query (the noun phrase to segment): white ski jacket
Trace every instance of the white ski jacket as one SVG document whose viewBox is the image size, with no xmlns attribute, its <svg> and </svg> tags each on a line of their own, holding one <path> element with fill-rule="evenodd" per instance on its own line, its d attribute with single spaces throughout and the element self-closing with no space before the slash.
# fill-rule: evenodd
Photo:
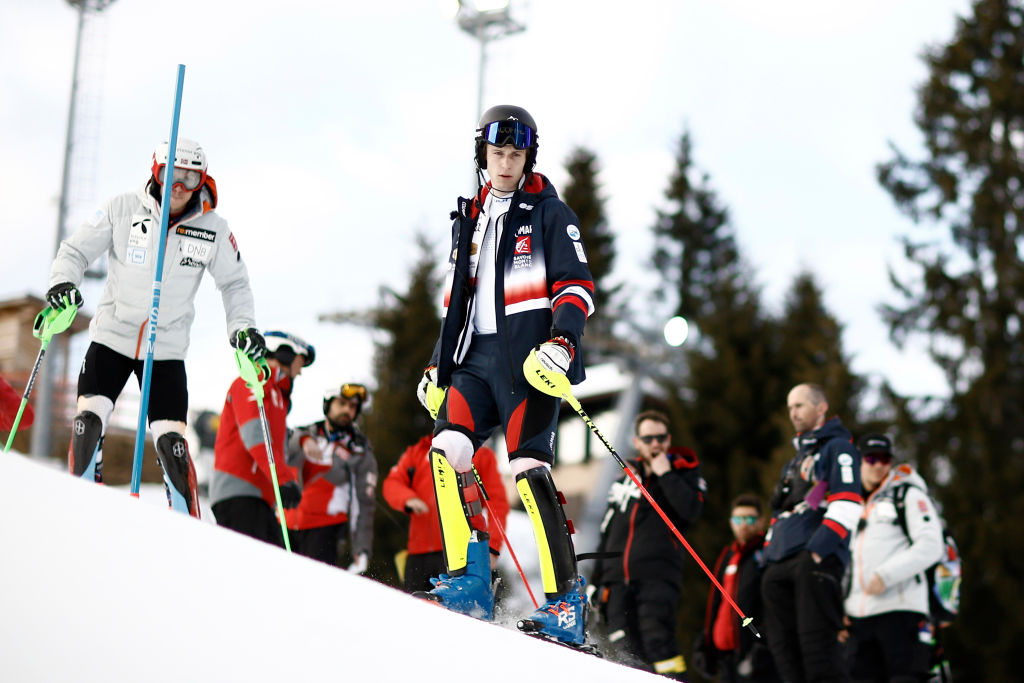
<svg viewBox="0 0 1024 683">
<path fill-rule="evenodd" d="M 111 199 L 61 244 L 50 272 L 50 287 L 65 281 L 80 285 L 87 267 L 105 251 L 108 255 L 108 272 L 105 285 L 90 326 L 90 339 L 128 357 L 144 358 L 148 322 L 153 300 L 153 286 L 158 245 L 155 236 L 160 227 L 161 213 L 158 203 L 144 187 L 137 192 L 121 194 Z M 216 201 L 216 190 L 211 178 L 201 189 L 197 209 L 171 223 L 166 244 L 154 360 L 184 360 L 189 345 L 190 329 L 195 315 L 194 300 L 204 272 L 209 271 L 222 295 L 229 338 L 236 330 L 255 326 L 254 304 L 247 271 L 227 222 L 213 212 Z"/>
<path fill-rule="evenodd" d="M 851 586 L 844 605 L 847 615 L 854 618 L 871 616 L 894 611 L 906 611 L 929 615 L 928 583 L 922 572 L 941 559 L 944 547 L 941 520 L 927 492 L 927 484 L 908 464 L 895 466 L 865 502 L 861 520 L 851 539 Z M 898 522 L 894 493 L 900 486 L 908 486 L 905 499 L 905 511 L 907 530 L 906 535 Z M 865 587 L 876 572 L 884 582 L 885 590 L 879 595 L 867 595 Z"/>
</svg>

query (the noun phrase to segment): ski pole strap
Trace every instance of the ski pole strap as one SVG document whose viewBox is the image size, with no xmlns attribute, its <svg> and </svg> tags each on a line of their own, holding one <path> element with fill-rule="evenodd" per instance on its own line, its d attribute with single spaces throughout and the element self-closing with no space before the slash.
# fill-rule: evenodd
<svg viewBox="0 0 1024 683">
<path fill-rule="evenodd" d="M 235 359 L 240 375 L 258 401 L 262 400 L 264 396 L 264 384 L 270 376 L 270 368 L 265 358 L 261 358 L 257 361 L 253 360 L 241 350 L 235 350 Z"/>
<path fill-rule="evenodd" d="M 67 330 L 77 315 L 78 307 L 72 303 L 63 309 L 54 309 L 48 306 L 38 313 L 33 323 L 33 336 L 45 343 L 49 342 L 53 336 Z"/>
</svg>

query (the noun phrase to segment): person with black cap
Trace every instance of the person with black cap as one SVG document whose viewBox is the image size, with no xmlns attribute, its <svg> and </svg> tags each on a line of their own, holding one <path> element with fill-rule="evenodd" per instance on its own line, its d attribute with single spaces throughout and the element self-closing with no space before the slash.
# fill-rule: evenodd
<svg viewBox="0 0 1024 683">
<path fill-rule="evenodd" d="M 494 604 L 487 535 L 469 524 L 464 490 L 475 485 L 471 457 L 498 426 L 503 429 L 512 472 L 536 537 L 546 603 L 518 624 L 520 629 L 569 644 L 583 645 L 586 597 L 581 588 L 570 527 L 551 476 L 560 394 L 541 391 L 527 381 L 525 362 L 577 384 L 585 378 L 581 345 L 586 318 L 594 311 L 594 287 L 577 218 L 546 177 L 534 171 L 538 146 L 538 128 L 531 114 L 520 106 L 500 105 L 486 110 L 479 121 L 475 138 L 475 158 L 481 179 L 485 171 L 489 178 L 472 199 L 460 198 L 453 220 L 440 335 L 416 394 L 436 419 L 430 453 L 447 573 L 437 578 L 434 589 L 424 595 L 450 609 L 491 620 Z"/>
<path fill-rule="evenodd" d="M 290 462 L 297 463 L 296 455 L 302 459 L 303 496 L 298 508 L 286 512 L 288 528 L 295 530 L 292 536 L 296 552 L 332 565 L 339 565 L 339 547 L 351 538 L 348 549 L 351 556 L 348 571 L 361 574 L 367 570 L 372 548 L 378 466 L 369 440 L 358 428 L 355 421 L 366 406 L 369 395 L 365 386 L 357 383 L 345 383 L 324 393 L 323 405 L 324 420 L 297 429 L 289 440 Z"/>
<path fill-rule="evenodd" d="M 257 403 L 244 379 L 238 376 L 229 389 L 221 415 L 214 449 L 215 453 L 214 471 L 211 477 L 209 499 L 217 524 L 284 548 L 281 526 L 275 514 L 276 502 L 264 430 Z M 264 385 L 264 408 L 282 504 L 286 509 L 295 507 L 301 499 L 301 488 L 296 471 L 285 463 L 285 450 L 287 434 L 286 418 L 291 406 L 291 395 L 294 381 L 315 359 L 315 348 L 295 335 L 281 331 L 268 331 L 263 334 L 267 347 L 267 363 L 271 372 Z"/>
<path fill-rule="evenodd" d="M 106 253 L 107 277 L 90 326 L 90 342 L 79 373 L 77 407 L 68 454 L 69 471 L 75 476 L 102 483 L 102 443 L 114 406 L 130 375 L 135 374 L 141 387 L 147 353 L 145 334 L 153 309 L 153 286 L 160 237 L 166 241 L 157 332 L 152 352 L 151 389 L 147 415 L 170 507 L 196 517 L 200 515 L 195 471 L 185 438 L 188 398 L 185 360 L 189 345 L 189 332 L 195 316 L 195 299 L 205 272 L 211 274 L 223 299 L 229 342 L 257 361 L 265 351 L 264 340 L 255 328 L 253 299 L 246 267 L 228 223 L 215 212 L 219 196 L 202 147 L 193 140 L 178 138 L 172 169 L 168 169 L 170 146 L 166 141 L 158 145 L 152 156 L 151 175 L 139 190 L 114 196 L 61 243 L 51 268 L 47 301 L 55 310 L 84 304 L 78 287 L 91 263 Z M 165 236 L 159 236 L 162 216 L 161 201 L 170 174 L 169 222 Z"/>
<path fill-rule="evenodd" d="M 929 586 L 924 571 L 941 559 L 944 547 L 941 520 L 928 493 L 926 481 L 907 463 L 895 465 L 891 439 L 887 435 L 874 433 L 863 436 L 857 443 L 861 452 L 861 478 L 865 499 L 864 509 L 851 541 L 851 576 L 850 589 L 845 601 L 849 637 L 847 643 L 852 678 L 856 681 L 922 681 L 927 679 L 933 650 L 933 635 L 929 618 Z"/>
</svg>

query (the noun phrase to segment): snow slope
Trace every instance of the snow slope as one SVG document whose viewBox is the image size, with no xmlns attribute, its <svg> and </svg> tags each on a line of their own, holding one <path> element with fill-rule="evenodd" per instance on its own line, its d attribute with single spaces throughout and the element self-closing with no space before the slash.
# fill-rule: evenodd
<svg viewBox="0 0 1024 683">
<path fill-rule="evenodd" d="M 89 484 L 19 455 L 0 456 L 0 681 L 27 682 L 212 681 L 399 681 L 403 683 L 491 681 L 633 681 L 665 679 L 537 640 L 502 627 L 453 614 L 378 583 L 280 550 L 234 533 L 131 498 L 122 490 Z"/>
</svg>

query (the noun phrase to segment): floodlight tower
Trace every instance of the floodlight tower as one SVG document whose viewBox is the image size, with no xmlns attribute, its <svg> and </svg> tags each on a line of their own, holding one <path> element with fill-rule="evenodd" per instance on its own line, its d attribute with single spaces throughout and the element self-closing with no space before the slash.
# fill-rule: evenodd
<svg viewBox="0 0 1024 683">
<path fill-rule="evenodd" d="M 102 11 L 112 4 L 115 0 L 66 0 L 78 13 L 72 82 L 66 130 L 62 177 L 56 229 L 55 254 L 64 238 L 72 191 L 72 158 L 75 154 L 81 163 L 82 155 L 76 154 L 79 140 L 83 138 L 78 108 L 83 101 L 95 99 L 84 96 L 79 87 L 83 63 L 90 63 L 90 49 L 100 47 L 94 38 L 91 42 L 85 29 L 92 14 Z M 52 426 L 54 421 L 53 400 L 55 373 L 62 373 L 60 377 L 66 377 L 69 345 L 67 335 L 61 335 L 50 354 L 44 356 L 34 405 L 37 418 L 31 433 L 30 452 L 35 455 L 45 457 L 49 455 L 52 447 Z M 89 176 L 76 180 L 89 180 Z"/>
<path fill-rule="evenodd" d="M 477 103 L 477 120 L 483 114 L 483 92 L 486 67 L 486 49 L 489 42 L 525 31 L 526 27 L 511 16 L 511 0 L 459 0 L 456 19 L 460 28 L 478 40 L 480 44 Z"/>
</svg>

